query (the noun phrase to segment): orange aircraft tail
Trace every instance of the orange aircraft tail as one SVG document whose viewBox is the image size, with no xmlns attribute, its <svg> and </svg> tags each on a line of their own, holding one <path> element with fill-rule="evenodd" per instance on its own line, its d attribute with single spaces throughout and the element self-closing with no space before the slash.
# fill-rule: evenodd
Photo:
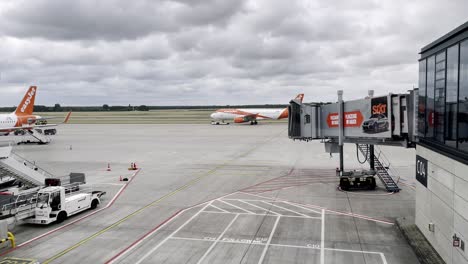
<svg viewBox="0 0 468 264">
<path fill-rule="evenodd" d="M 302 93 L 300 94 L 298 94 L 295 99 L 300 101 L 302 103 L 304 96 L 304 94 Z"/>
<path fill-rule="evenodd" d="M 35 96 L 36 96 L 37 88 L 36 86 L 30 86 L 23 99 L 16 109 L 15 114 L 19 116 L 26 115 L 32 115 L 34 110 Z"/>
</svg>

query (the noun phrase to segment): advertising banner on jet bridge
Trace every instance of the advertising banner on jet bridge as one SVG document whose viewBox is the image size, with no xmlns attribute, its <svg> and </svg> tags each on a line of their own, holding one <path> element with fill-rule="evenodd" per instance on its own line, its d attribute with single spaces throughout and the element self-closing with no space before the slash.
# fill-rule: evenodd
<svg viewBox="0 0 468 264">
<path fill-rule="evenodd" d="M 344 133 L 345 137 L 354 138 L 391 138 L 392 128 L 390 113 L 391 113 L 389 96 L 370 98 L 344 102 Z M 338 104 L 321 105 L 321 120 L 323 120 L 321 127 L 323 136 L 328 137 L 338 137 L 338 129 L 339 125 L 338 112 Z"/>
</svg>

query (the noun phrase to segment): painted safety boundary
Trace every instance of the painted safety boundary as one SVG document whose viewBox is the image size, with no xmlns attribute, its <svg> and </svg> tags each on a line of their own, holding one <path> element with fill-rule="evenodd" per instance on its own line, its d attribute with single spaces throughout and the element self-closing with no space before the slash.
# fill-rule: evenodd
<svg viewBox="0 0 468 264">
<path fill-rule="evenodd" d="M 231 193 L 215 198 L 209 200 L 180 210 L 175 213 L 171 216 L 136 240 L 128 246 L 119 252 L 110 259 L 105 262 L 105 264 L 109 264 L 114 263 L 142 243 L 149 237 L 154 234 L 159 230 L 179 216 L 183 213 L 193 208 L 208 204 L 214 201 L 219 200 L 232 195 L 239 194 L 243 194 L 248 195 L 255 196 L 275 202 L 279 202 L 295 204 L 295 206 L 302 206 L 309 209 L 318 209 L 324 212 L 328 212 L 333 214 L 347 216 L 361 219 L 389 225 L 394 225 L 394 223 L 387 221 L 366 216 L 358 214 L 343 212 L 327 209 L 323 207 L 279 199 L 275 199 L 254 194 L 242 192 L 243 191 L 236 191 Z"/>
<path fill-rule="evenodd" d="M 40 239 L 52 234 L 65 228 L 77 223 L 106 209 L 110 208 L 120 196 L 127 187 L 139 173 L 141 171 L 141 167 L 133 174 L 129 181 L 124 184 L 109 202 L 105 207 L 99 209 L 85 215 L 66 224 L 51 230 L 45 233 L 35 237 L 20 244 L 16 247 L 0 254 L 0 257 L 8 254 L 29 244 Z"/>
</svg>

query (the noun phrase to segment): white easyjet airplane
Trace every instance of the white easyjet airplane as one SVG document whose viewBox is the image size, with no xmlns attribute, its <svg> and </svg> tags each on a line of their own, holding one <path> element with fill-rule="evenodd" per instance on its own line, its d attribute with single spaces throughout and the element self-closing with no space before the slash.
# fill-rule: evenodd
<svg viewBox="0 0 468 264">
<path fill-rule="evenodd" d="M 45 128 L 57 126 L 57 124 L 36 125 L 36 122 L 46 120 L 46 118 L 33 114 L 35 98 L 37 91 L 37 86 L 31 86 L 26 93 L 23 99 L 14 112 L 9 114 L 0 114 L 0 135 L 8 135 L 12 132 L 19 131 L 27 131 L 31 132 L 32 130 Z M 72 112 L 70 112 L 66 117 L 63 123 L 69 122 L 68 121 Z"/>
<path fill-rule="evenodd" d="M 255 109 L 254 108 L 250 109 L 220 109 L 210 115 L 213 120 L 212 123 L 217 125 L 222 124 L 230 124 L 225 121 L 232 121 L 235 123 L 243 123 L 250 122 L 251 125 L 255 125 L 258 123 L 257 120 L 268 119 L 278 120 L 281 119 L 288 118 L 288 108 L 275 109 L 271 108 L 259 108 Z M 302 102 L 304 94 L 298 94 L 295 99 Z"/>
</svg>

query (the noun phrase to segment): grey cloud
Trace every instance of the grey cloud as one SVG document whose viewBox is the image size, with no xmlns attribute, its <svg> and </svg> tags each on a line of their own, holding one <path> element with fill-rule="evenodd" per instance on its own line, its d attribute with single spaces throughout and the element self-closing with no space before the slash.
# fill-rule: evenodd
<svg viewBox="0 0 468 264">
<path fill-rule="evenodd" d="M 354 0 L 293 0 L 289 1 L 273 0 L 144 0 L 128 1 L 94 0 L 72 1 L 50 0 L 3 0 L 0 4 L 0 105 L 15 105 L 28 85 L 35 84 L 39 86 L 38 104 L 62 103 L 75 105 L 102 104 L 149 104 L 153 105 L 202 104 L 285 103 L 299 92 L 306 92 L 306 100 L 335 100 L 337 89 L 344 89 L 346 99 L 364 97 L 369 89 L 375 89 L 377 94 L 404 91 L 417 84 L 417 63 L 419 48 L 466 21 L 467 0 L 456 0 L 443 3 L 437 0 L 396 1 Z"/>
</svg>

